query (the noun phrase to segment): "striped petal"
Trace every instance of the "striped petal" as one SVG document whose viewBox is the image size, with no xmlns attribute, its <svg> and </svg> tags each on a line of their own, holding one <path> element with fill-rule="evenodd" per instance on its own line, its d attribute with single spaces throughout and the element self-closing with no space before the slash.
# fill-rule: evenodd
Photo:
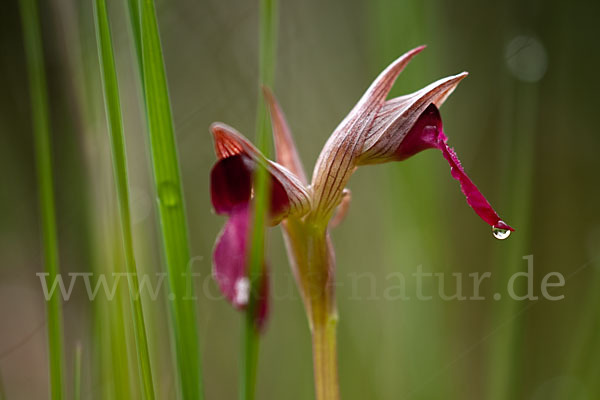
<svg viewBox="0 0 600 400">
<path fill-rule="evenodd" d="M 358 163 L 361 165 L 387 162 L 394 160 L 394 152 L 421 115 L 430 104 L 434 104 L 439 108 L 445 100 L 454 90 L 461 80 L 465 78 L 468 74 L 464 72 L 457 75 L 441 79 L 414 93 L 389 100 L 380 109 L 375 120 L 368 133 Z"/>
<path fill-rule="evenodd" d="M 341 200 L 344 187 L 353 172 L 362 153 L 368 133 L 397 77 L 413 57 L 425 48 L 421 46 L 408 52 L 396 60 L 390 65 L 378 76 L 344 120 L 339 124 L 326 143 L 318 159 L 314 169 L 312 182 L 314 209 L 313 218 L 321 222 L 326 223 Z"/>
</svg>

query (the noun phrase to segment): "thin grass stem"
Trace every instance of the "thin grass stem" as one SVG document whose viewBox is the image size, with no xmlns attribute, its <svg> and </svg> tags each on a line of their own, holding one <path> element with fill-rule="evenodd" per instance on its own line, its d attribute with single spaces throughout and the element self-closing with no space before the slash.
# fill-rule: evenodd
<svg viewBox="0 0 600 400">
<path fill-rule="evenodd" d="M 80 341 L 76 345 L 74 359 L 74 367 L 73 390 L 73 400 L 81 400 L 81 379 L 82 357 L 82 347 Z"/>
<path fill-rule="evenodd" d="M 44 262 L 47 275 L 46 280 L 48 286 L 55 282 L 59 271 L 57 233 L 55 212 L 50 134 L 50 121 L 45 71 L 44 66 L 41 30 L 37 0 L 21 0 L 20 5 L 28 73 L 33 126 L 37 178 L 42 225 L 42 236 L 44 252 Z M 54 292 L 46 304 L 48 322 L 47 327 L 49 354 L 50 398 L 54 400 L 64 399 L 63 322 L 61 301 L 59 292 Z"/>
<path fill-rule="evenodd" d="M 251 247 L 249 259 L 250 301 L 245 316 L 245 323 L 243 323 L 241 368 L 240 379 L 240 400 L 254 400 L 255 394 L 259 347 L 259 334 L 256 322 L 257 299 L 261 280 L 264 273 L 265 224 L 267 209 L 267 200 L 269 196 L 268 176 L 265 168 L 258 168 L 254 178 L 254 191 L 255 197 Z M 272 141 L 270 130 L 270 124 L 264 99 L 263 99 L 261 87 L 265 86 L 272 87 L 274 82 L 277 20 L 277 0 L 260 0 L 259 42 L 259 72 L 256 132 L 256 141 L 258 148 L 269 158 Z"/>
<path fill-rule="evenodd" d="M 129 204 L 129 192 L 126 154 L 119 91 L 110 28 L 105 0 L 94 0 L 94 12 L 99 61 L 104 93 L 104 98 L 112 152 L 113 170 L 117 196 L 121 231 L 127 271 L 129 275 L 131 312 L 133 317 L 133 327 L 135 338 L 137 360 L 139 369 L 142 394 L 143 398 L 151 400 L 155 398 L 154 387 L 142 301 L 139 295 L 139 280 L 133 246 L 133 237 L 131 225 L 131 214 Z"/>
</svg>

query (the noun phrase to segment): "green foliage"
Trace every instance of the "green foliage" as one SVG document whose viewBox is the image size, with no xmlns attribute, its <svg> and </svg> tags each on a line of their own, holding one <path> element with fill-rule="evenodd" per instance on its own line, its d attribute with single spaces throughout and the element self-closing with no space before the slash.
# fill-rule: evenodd
<svg viewBox="0 0 600 400">
<path fill-rule="evenodd" d="M 81 343 L 78 342 L 75 349 L 74 364 L 74 368 L 73 391 L 73 400 L 81 400 L 81 378 L 82 348 Z"/>
<path fill-rule="evenodd" d="M 119 208 L 120 222 L 127 271 L 130 275 L 129 283 L 131 287 L 130 299 L 138 361 L 143 398 L 152 400 L 155 398 L 147 335 L 142 303 L 139 293 L 139 281 L 133 245 L 133 237 L 131 227 L 131 215 L 129 203 L 129 192 L 126 153 L 119 92 L 111 36 L 105 0 L 94 0 L 95 8 L 96 35 L 98 44 L 98 54 L 100 62 L 106 112 L 112 151 L 113 169 Z"/>
<path fill-rule="evenodd" d="M 59 271 L 58 258 L 58 247 L 54 197 L 52 162 L 50 136 L 50 122 L 43 54 L 42 37 L 39 18 L 37 0 L 21 0 L 20 3 L 29 81 L 35 151 L 38 191 L 42 222 L 42 236 L 44 252 L 44 261 L 47 274 L 46 279 L 49 286 L 55 280 Z M 49 352 L 49 366 L 51 398 L 55 400 L 64 399 L 64 369 L 62 313 L 60 294 L 55 292 L 46 303 L 48 321 L 47 328 Z"/>
<path fill-rule="evenodd" d="M 267 211 L 267 201 L 269 197 L 268 175 L 265 168 L 258 168 L 254 177 L 254 213 L 249 264 L 249 277 L 251 284 L 251 293 L 249 305 L 246 312 L 242 338 L 243 350 L 241 354 L 240 400 L 251 400 L 255 399 L 255 393 L 259 346 L 259 335 L 255 321 L 258 293 L 262 274 L 267 273 L 264 269 L 265 234 L 265 223 Z M 277 0 L 260 0 L 259 71 L 256 129 L 256 140 L 257 146 L 268 158 L 272 144 L 270 122 L 262 92 L 260 88 L 264 86 L 272 87 L 274 83 L 277 23 Z"/>
<path fill-rule="evenodd" d="M 185 399 L 200 399 L 203 395 L 195 303 L 190 298 L 186 279 L 191 279 L 190 260 L 187 226 L 170 103 L 154 2 L 153 0 L 142 0 L 136 5 L 130 6 L 132 28 L 143 82 L 143 91 L 148 129 L 155 188 L 157 194 L 160 225 L 165 260 L 169 277 L 170 291 L 169 296 L 171 311 L 174 345 L 181 397 Z"/>
</svg>

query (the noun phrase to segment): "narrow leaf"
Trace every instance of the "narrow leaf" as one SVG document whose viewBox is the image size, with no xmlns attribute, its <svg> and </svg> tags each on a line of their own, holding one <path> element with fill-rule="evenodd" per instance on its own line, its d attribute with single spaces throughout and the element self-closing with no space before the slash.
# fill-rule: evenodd
<svg viewBox="0 0 600 400">
<path fill-rule="evenodd" d="M 58 258 L 58 247 L 54 197 L 52 163 L 50 136 L 50 122 L 47 91 L 43 55 L 38 6 L 36 0 L 21 0 L 20 5 L 28 73 L 34 137 L 35 154 L 40 212 L 42 221 L 42 236 L 44 252 L 44 263 L 47 274 L 46 278 L 48 286 L 55 282 L 59 271 Z M 52 400 L 60 400 L 64 398 L 63 324 L 60 294 L 56 291 L 46 303 L 48 323 L 47 328 L 49 352 L 50 396 Z"/>
<path fill-rule="evenodd" d="M 189 297 L 187 281 L 181 276 L 191 277 L 188 234 L 173 123 L 154 0 L 139 0 L 139 27 L 141 55 L 141 73 L 143 81 L 143 90 L 150 143 L 155 188 L 158 196 L 158 209 L 164 254 L 169 280 L 170 292 L 170 302 L 175 353 L 181 397 L 185 399 L 199 399 L 203 397 L 202 388 L 200 354 L 197 327 L 195 303 Z M 133 16 L 131 20 L 134 24 L 137 19 Z M 135 25 L 132 31 L 136 34 Z"/>
<path fill-rule="evenodd" d="M 131 276 L 129 282 L 131 286 L 130 302 L 138 361 L 143 398 L 151 400 L 155 397 L 146 329 L 142 302 L 139 296 L 139 281 L 133 246 L 133 238 L 131 226 L 131 216 L 129 204 L 129 192 L 126 153 L 118 85 L 110 29 L 105 0 L 94 0 L 94 13 L 98 46 L 98 53 L 103 86 L 105 107 L 112 151 L 113 171 L 118 201 L 121 231 L 127 271 Z"/>
<path fill-rule="evenodd" d="M 269 196 L 269 182 L 266 168 L 258 168 L 255 175 L 254 190 L 255 197 L 251 247 L 249 259 L 250 299 L 246 314 L 246 321 L 243 336 L 243 345 L 242 372 L 240 376 L 240 400 L 253 400 L 255 396 L 256 377 L 258 360 L 259 337 L 257 319 L 260 309 L 259 304 L 261 282 L 263 282 L 262 275 L 266 273 L 264 260 L 265 238 L 265 224 L 267 213 L 267 204 Z M 259 78 L 258 87 L 267 86 L 272 86 L 274 81 L 276 42 L 277 16 L 277 0 L 260 0 L 259 65 Z M 265 102 L 259 92 L 258 99 L 256 132 L 258 149 L 268 158 L 271 145 L 270 125 Z"/>
</svg>

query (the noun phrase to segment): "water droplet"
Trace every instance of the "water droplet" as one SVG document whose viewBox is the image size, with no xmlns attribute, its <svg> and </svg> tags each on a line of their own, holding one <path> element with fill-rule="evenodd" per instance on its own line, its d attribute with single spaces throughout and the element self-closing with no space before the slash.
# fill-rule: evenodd
<svg viewBox="0 0 600 400">
<path fill-rule="evenodd" d="M 163 205 L 167 207 L 172 207 L 177 206 L 180 202 L 180 195 L 179 191 L 177 187 L 174 183 L 170 182 L 163 182 L 158 185 L 158 192 L 159 202 Z"/>
<path fill-rule="evenodd" d="M 510 230 L 506 229 L 499 228 L 494 226 L 492 226 L 492 230 L 493 234 L 496 239 L 503 240 L 509 237 L 511 232 Z"/>
</svg>

